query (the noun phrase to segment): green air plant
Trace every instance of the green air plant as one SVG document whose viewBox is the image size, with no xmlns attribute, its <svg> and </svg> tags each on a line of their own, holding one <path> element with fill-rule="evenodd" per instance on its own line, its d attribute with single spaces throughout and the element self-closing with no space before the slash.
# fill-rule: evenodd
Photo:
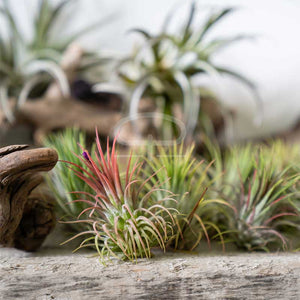
<svg viewBox="0 0 300 300">
<path fill-rule="evenodd" d="M 246 37 L 244 36 L 239 36 L 228 38 L 218 38 L 210 41 L 206 39 L 209 32 L 226 16 L 232 12 L 232 9 L 225 9 L 215 14 L 210 15 L 208 19 L 200 27 L 194 26 L 196 10 L 195 2 L 193 3 L 190 12 L 189 16 L 184 26 L 174 34 L 168 32 L 168 27 L 171 17 L 167 18 L 162 30 L 159 34 L 154 35 L 140 29 L 132 30 L 143 36 L 145 43 L 135 51 L 134 55 L 121 62 L 119 69 L 120 76 L 123 80 L 132 90 L 130 106 L 130 115 L 132 119 L 138 112 L 138 108 L 140 99 L 145 96 L 151 97 L 162 101 L 157 101 L 161 109 L 164 114 L 173 116 L 173 111 L 174 103 L 179 103 L 182 105 L 183 117 L 188 133 L 191 134 L 197 125 L 200 106 L 200 94 L 201 90 L 194 85 L 192 81 L 195 75 L 208 75 L 217 80 L 220 74 L 227 74 L 234 77 L 250 87 L 254 94 L 256 100 L 260 99 L 253 83 L 241 75 L 229 69 L 223 68 L 216 65 L 212 62 L 212 57 L 216 52 L 229 45 Z"/>
<path fill-rule="evenodd" d="M 277 170 L 279 172 L 287 169 L 287 176 L 299 176 L 300 172 L 300 144 L 289 144 L 281 140 L 271 140 L 269 147 L 263 147 L 264 156 L 270 159 Z M 292 244 L 292 248 L 299 248 L 300 232 L 300 220 L 299 216 L 289 217 L 291 218 L 285 218 L 278 220 L 276 224 L 284 234 L 288 236 Z M 293 201 L 289 202 L 300 215 L 300 180 L 296 180 L 298 181 L 290 188 L 290 192 L 293 193 Z"/>
<path fill-rule="evenodd" d="M 221 238 L 221 243 L 223 239 L 221 232 L 217 225 L 212 220 L 220 206 L 228 205 L 224 200 L 207 198 L 205 194 L 207 190 L 213 183 L 214 179 L 209 178 L 208 171 L 213 162 L 208 164 L 204 160 L 200 161 L 193 157 L 194 146 L 190 146 L 185 149 L 183 144 L 179 145 L 174 143 L 173 147 L 165 148 L 161 146 L 157 146 L 157 152 L 149 156 L 146 160 L 151 172 L 156 172 L 156 175 L 152 177 L 151 182 L 154 185 L 156 181 L 161 182 L 161 188 L 172 191 L 176 196 L 177 201 L 168 203 L 170 206 L 176 209 L 179 213 L 176 217 L 175 237 L 170 245 L 176 249 L 194 249 L 199 243 L 204 235 L 210 248 L 210 236 L 213 232 L 218 234 Z"/>
<path fill-rule="evenodd" d="M 33 37 L 28 41 L 24 36 L 22 28 L 15 19 L 13 12 L 8 3 L 8 0 L 4 0 L 3 4 L 0 8 L 0 15 L 6 22 L 8 30 L 8 34 L 0 33 L 0 105 L 10 123 L 14 121 L 14 112 L 11 107 L 9 98 L 14 97 L 18 99 L 16 109 L 24 103 L 28 97 L 36 97 L 41 95 L 53 78 L 59 83 L 64 96 L 68 96 L 70 92 L 68 82 L 64 72 L 59 65 L 63 54 L 69 45 L 74 41 L 91 30 L 103 23 L 94 24 L 85 28 L 74 34 L 59 40 L 54 31 L 59 19 L 60 15 L 68 9 L 68 5 L 74 1 L 69 0 L 61 2 L 55 5 L 51 4 L 49 0 L 40 0 L 38 10 L 33 25 Z M 78 71 L 83 72 L 103 62 L 103 59 L 99 58 L 95 54 L 86 52 L 85 57 Z"/>
<path fill-rule="evenodd" d="M 107 140 L 107 151 L 105 157 L 97 134 L 96 142 L 97 148 L 92 158 L 88 150 L 82 147 L 82 155 L 74 155 L 81 161 L 80 165 L 69 160 L 67 163 L 77 177 L 92 189 L 92 193 L 81 191 L 73 191 L 81 196 L 73 202 L 87 204 L 87 208 L 83 209 L 77 217 L 77 220 L 71 221 L 75 224 L 89 224 L 91 228 L 77 234 L 69 240 L 87 235 L 78 248 L 94 246 L 98 253 L 103 263 L 112 256 L 121 259 L 135 260 L 140 257 L 151 258 L 151 247 L 159 247 L 165 250 L 165 246 L 173 235 L 174 219 L 172 214 L 176 214 L 176 210 L 172 208 L 166 208 L 165 203 L 170 200 L 172 193 L 165 191 L 165 195 L 159 198 L 154 197 L 158 187 L 154 186 L 149 190 L 145 190 L 145 185 L 151 180 L 151 176 L 143 181 L 138 178 L 142 165 L 137 162 L 131 167 L 131 156 L 129 160 L 125 173 L 121 174 L 117 160 L 116 143 L 115 138 L 111 151 Z"/>
<path fill-rule="evenodd" d="M 73 202 L 78 198 L 78 194 L 72 193 L 75 191 L 79 191 L 90 194 L 93 193 L 93 189 L 82 180 L 69 168 L 63 163 L 59 162 L 55 168 L 48 174 L 46 178 L 48 185 L 56 200 L 58 217 L 63 221 L 76 219 L 79 214 L 86 208 L 88 207 L 86 203 L 82 202 Z M 54 148 L 57 152 L 60 160 L 71 161 L 83 168 L 87 169 L 84 163 L 76 156 L 72 153 L 77 153 L 81 151 L 81 150 L 77 143 L 79 143 L 82 147 L 86 148 L 86 135 L 77 129 L 67 129 L 63 132 L 49 135 L 44 142 L 45 147 Z M 66 223 L 67 227 L 73 232 L 77 233 L 88 228 L 92 228 L 87 224 L 78 224 Z"/>
<path fill-rule="evenodd" d="M 233 209 L 225 209 L 219 221 L 224 234 L 230 235 L 228 241 L 234 242 L 238 247 L 249 251 L 256 250 L 268 250 L 280 247 L 284 249 L 288 249 L 288 240 L 286 232 L 282 231 L 283 223 L 290 228 L 299 228 L 300 215 L 295 206 L 297 196 L 294 188 L 300 178 L 300 172 L 291 172 L 291 167 L 278 168 L 279 159 L 275 154 L 279 152 L 274 147 L 264 148 L 269 146 L 247 144 L 246 146 L 236 146 L 228 150 L 222 155 L 217 146 L 210 145 L 210 149 L 213 149 L 219 161 L 217 165 L 219 169 L 214 172 L 213 177 L 220 172 L 220 166 L 224 170 L 224 174 L 217 183 L 216 188 L 223 199 L 227 200 Z"/>
</svg>

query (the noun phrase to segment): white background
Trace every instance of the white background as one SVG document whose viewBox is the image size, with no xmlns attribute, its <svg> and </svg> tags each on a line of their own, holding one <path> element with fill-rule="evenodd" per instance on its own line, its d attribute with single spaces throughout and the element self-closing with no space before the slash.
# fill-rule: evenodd
<svg viewBox="0 0 300 300">
<path fill-rule="evenodd" d="M 263 98 L 265 110 L 263 123 L 262 127 L 256 127 L 253 123 L 255 108 L 251 94 L 245 87 L 229 78 L 224 78 L 224 85 L 222 82 L 222 101 L 229 107 L 233 107 L 237 112 L 237 118 L 235 122 L 235 138 L 257 137 L 282 131 L 287 129 L 295 123 L 300 116 L 300 0 L 262 0 L 258 1 L 248 0 L 231 1 L 225 0 L 197 0 L 201 12 L 199 19 L 210 9 L 215 6 L 236 6 L 240 8 L 216 27 L 210 36 L 230 36 L 236 34 L 246 33 L 257 36 L 256 40 L 246 41 L 232 45 L 215 56 L 215 61 L 222 65 L 227 66 L 241 73 L 255 81 Z M 183 21 L 187 13 L 187 8 L 189 1 L 163 0 L 78 0 L 78 4 L 65 19 L 65 32 L 74 31 L 81 26 L 100 19 L 108 18 L 110 21 L 95 34 L 91 34 L 81 41 L 83 45 L 103 52 L 115 53 L 117 55 L 126 55 L 139 40 L 136 35 L 126 33 L 130 28 L 137 27 L 147 29 L 155 33 L 160 27 L 167 12 L 177 4 L 181 5 L 176 14 L 176 25 Z M 29 21 L 33 19 L 33 12 L 36 8 L 37 0 L 8 0 L 14 9 L 20 23 L 24 29 L 24 34 L 30 36 L 30 31 Z M 4 24 L 0 23 L 1 29 Z"/>
</svg>

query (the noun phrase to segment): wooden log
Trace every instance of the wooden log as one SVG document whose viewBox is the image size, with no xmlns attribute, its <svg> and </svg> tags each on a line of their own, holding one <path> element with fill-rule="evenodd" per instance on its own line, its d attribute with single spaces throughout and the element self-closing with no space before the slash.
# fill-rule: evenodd
<svg viewBox="0 0 300 300">
<path fill-rule="evenodd" d="M 114 262 L 107 267 L 100 265 L 97 258 L 88 258 L 87 254 L 67 255 L 64 251 L 54 250 L 21 258 L 19 253 L 8 252 L 0 254 L 0 294 L 5 300 L 16 299 L 89 299 L 221 299 L 300 299 L 300 253 L 260 254 L 256 253 L 248 254 L 237 253 L 228 255 L 213 254 L 209 255 L 171 254 L 163 255 L 157 254 L 155 258 L 150 260 L 141 260 L 136 263 Z"/>
<path fill-rule="evenodd" d="M 94 105 L 79 102 L 72 98 L 56 101 L 52 98 L 44 98 L 34 102 L 28 101 L 21 107 L 18 113 L 18 121 L 29 124 L 35 128 L 35 142 L 40 143 L 46 135 L 54 130 L 66 128 L 70 128 L 76 126 L 89 133 L 94 134 L 95 130 L 95 127 L 97 127 L 101 135 L 106 136 L 110 134 L 112 129 L 122 117 L 121 113 L 117 112 L 109 112 L 98 110 Z"/>
</svg>

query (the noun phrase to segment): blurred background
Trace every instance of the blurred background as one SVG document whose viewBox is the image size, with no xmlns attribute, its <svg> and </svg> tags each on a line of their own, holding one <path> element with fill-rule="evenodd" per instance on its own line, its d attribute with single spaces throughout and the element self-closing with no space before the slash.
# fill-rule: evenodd
<svg viewBox="0 0 300 300">
<path fill-rule="evenodd" d="M 59 92 L 52 86 L 52 97 L 49 96 L 49 85 L 56 85 L 51 80 L 33 95 L 32 89 L 39 85 L 36 75 L 40 77 L 50 70 L 50 77 L 57 81 L 62 80 L 58 90 L 64 92 L 64 80 L 58 70 L 42 63 L 51 61 L 61 68 L 70 84 L 72 97 L 82 99 L 75 104 L 97 105 L 100 120 L 104 115 L 112 124 L 102 132 L 103 136 L 111 133 L 115 124 L 134 111 L 133 102 L 139 102 L 141 112 L 151 111 L 151 104 L 133 100 L 138 96 L 142 97 L 151 95 L 148 88 L 140 95 L 135 90 L 143 77 L 150 69 L 136 71 L 125 65 L 119 68 L 126 58 L 136 62 L 136 53 L 147 53 L 147 47 L 154 45 L 152 40 L 145 46 L 145 34 L 131 31 L 132 28 L 147 31 L 147 35 L 159 35 L 167 16 L 173 15 L 167 29 L 169 33 L 175 35 L 187 24 L 193 3 L 197 7 L 191 27 L 197 31 L 211 16 L 227 8 L 236 8 L 221 19 L 206 33 L 205 42 L 234 37 L 239 37 L 225 47 L 221 46 L 209 59 L 211 63 L 235 71 L 251 82 L 251 87 L 227 73 L 218 76 L 204 72 L 188 78 L 193 83 L 193 87 L 205 86 L 204 92 L 198 92 L 206 98 L 216 98 L 217 108 L 209 108 L 208 116 L 218 115 L 216 119 L 212 118 L 216 131 L 221 130 L 220 139 L 230 142 L 248 139 L 262 139 L 275 136 L 295 136 L 300 116 L 300 50 L 299 29 L 300 2 L 295 0 L 251 1 L 203 0 L 199 1 L 157 0 L 142 0 L 115 1 L 101 0 L 69 1 L 53 19 L 48 33 L 50 19 L 47 9 L 61 5 L 65 1 L 17 0 L 0 0 L 2 10 L 0 16 L 1 40 L 1 87 L 9 85 L 8 91 L 1 90 L 1 108 L 2 112 L 0 140 L 2 145 L 30 140 L 38 141 L 48 132 L 75 125 L 87 130 L 96 126 L 103 128 L 102 124 L 82 124 L 78 121 L 79 117 L 84 118 L 86 108 L 69 106 L 66 101 L 60 108 L 49 109 L 50 118 L 43 116 L 39 121 L 36 115 L 52 106 L 51 101 L 43 106 L 37 107 L 46 98 L 60 98 Z M 76 51 L 92 52 L 93 58 L 85 71 L 76 71 L 62 62 L 65 52 L 75 41 L 77 48 L 72 50 L 66 60 L 74 58 L 76 66 Z M 25 48 L 31 48 L 25 58 L 19 59 L 25 52 L 24 48 L 17 49 L 20 43 L 17 38 L 12 39 L 10 48 L 6 47 L 6 57 L 4 46 L 17 29 L 22 40 L 28 41 Z M 9 64 L 19 73 L 24 73 L 24 80 L 5 71 Z M 61 120 L 64 115 L 56 113 L 64 110 L 67 115 L 68 106 L 75 116 L 66 116 L 65 125 Z M 129 83 L 119 73 L 133 74 L 136 82 Z M 95 116 L 89 115 L 91 109 L 87 108 L 88 119 L 92 120 Z M 40 40 L 32 47 L 35 34 Z M 83 33 L 76 38 L 70 39 L 72 35 L 79 32 Z M 96 71 L 89 68 L 94 64 L 100 67 Z M 11 63 L 13 58 L 8 59 L 8 53 L 19 62 Z M 153 83 L 155 93 L 161 88 Z M 183 122 L 190 118 L 183 114 Z M 57 124 L 52 120 L 56 118 L 61 119 Z M 172 57 L 173 53 L 171 49 L 167 57 Z M 39 24 L 36 15 L 42 16 Z M 34 47 L 42 49 L 38 54 Z M 200 104 L 200 109 L 207 106 Z M 217 118 L 225 118 L 222 122 Z M 87 91 L 87 81 L 90 86 Z M 59 43 L 64 45 L 58 48 Z M 181 118 L 179 113 L 176 117 Z"/>
</svg>

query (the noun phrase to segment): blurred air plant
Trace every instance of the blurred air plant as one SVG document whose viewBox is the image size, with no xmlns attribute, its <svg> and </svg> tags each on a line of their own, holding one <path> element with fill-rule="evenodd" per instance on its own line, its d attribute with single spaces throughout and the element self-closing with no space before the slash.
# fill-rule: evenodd
<svg viewBox="0 0 300 300">
<path fill-rule="evenodd" d="M 292 248 L 299 248 L 300 244 L 300 201 L 300 182 L 299 178 L 300 172 L 300 144 L 289 144 L 281 140 L 274 140 L 269 147 L 264 147 L 262 150 L 264 156 L 269 159 L 273 166 L 276 168 L 277 172 L 281 172 L 286 170 L 286 176 L 298 176 L 298 180 L 289 189 L 293 195 L 293 199 L 290 203 L 298 213 L 298 215 L 293 217 L 280 219 L 276 223 L 277 227 L 288 237 L 292 244 Z"/>
<path fill-rule="evenodd" d="M 196 11 L 196 6 L 194 2 L 191 7 L 189 16 L 184 26 L 174 34 L 168 32 L 168 28 L 172 15 L 168 16 L 163 27 L 161 32 L 157 35 L 153 35 L 146 31 L 139 29 L 132 30 L 142 35 L 145 41 L 131 57 L 125 59 L 121 63 L 119 69 L 120 76 L 123 80 L 132 90 L 130 106 L 130 116 L 133 118 L 138 112 L 139 101 L 144 96 L 148 96 L 162 100 L 159 103 L 164 114 L 173 115 L 172 110 L 174 103 L 182 103 L 183 119 L 186 125 L 187 131 L 191 135 L 197 124 L 199 115 L 201 90 L 193 82 L 194 75 L 209 75 L 218 85 L 220 74 L 227 74 L 232 76 L 248 86 L 252 91 L 257 102 L 260 103 L 260 98 L 253 83 L 249 80 L 241 75 L 231 70 L 215 65 L 212 61 L 212 56 L 218 51 L 230 45 L 247 37 L 243 35 L 227 38 L 219 38 L 208 41 L 206 38 L 209 32 L 222 20 L 234 10 L 232 9 L 224 9 L 217 13 L 210 15 L 200 28 L 195 28 L 194 24 Z"/>
<path fill-rule="evenodd" d="M 289 166 L 289 174 L 292 174 L 294 172 L 299 172 L 300 162 L 300 145 L 296 144 L 288 144 L 282 140 L 278 139 L 276 140 L 272 140 L 267 143 L 267 146 L 260 148 L 264 156 L 267 159 L 271 160 L 274 165 L 278 171 L 282 171 Z"/>
<path fill-rule="evenodd" d="M 176 249 L 193 249 L 197 247 L 203 236 L 206 238 L 209 248 L 210 246 L 210 236 L 213 232 L 218 234 L 223 243 L 222 234 L 217 224 L 212 221 L 214 216 L 220 207 L 228 205 L 224 200 L 208 198 L 206 194 L 208 188 L 212 185 L 215 178 L 209 179 L 208 172 L 213 162 L 207 164 L 204 160 L 199 161 L 194 156 L 194 146 L 188 146 L 186 149 L 183 144 L 178 145 L 175 142 L 173 146 L 166 148 L 159 146 L 157 148 L 157 152 L 149 156 L 146 160 L 147 164 L 150 168 L 150 172 L 156 172 L 155 176 L 152 177 L 151 184 L 155 184 L 156 181 L 161 182 L 161 188 L 172 191 L 176 196 L 177 201 L 168 203 L 172 207 L 176 209 L 180 214 L 175 217 L 176 223 L 175 232 L 176 230 L 175 238 L 170 246 Z M 161 169 L 163 171 L 157 172 Z"/>
<path fill-rule="evenodd" d="M 38 10 L 33 25 L 33 37 L 29 40 L 25 39 L 23 29 L 17 21 L 9 4 L 8 0 L 4 0 L 0 10 L 0 15 L 6 22 L 8 30 L 7 34 L 0 32 L 0 107 L 4 112 L 8 121 L 13 122 L 15 118 L 14 111 L 11 107 L 10 98 L 14 97 L 18 99 L 15 109 L 24 103 L 28 97 L 36 97 L 42 94 L 53 78 L 59 83 L 63 95 L 67 97 L 70 93 L 69 84 L 64 72 L 59 65 L 63 54 L 69 45 L 85 34 L 104 23 L 106 21 L 102 21 L 87 27 L 74 34 L 67 36 L 60 41 L 54 31 L 60 30 L 54 30 L 62 14 L 68 9 L 68 5 L 75 1 L 69 0 L 63 1 L 55 5 L 51 4 L 49 0 L 40 0 Z M 79 69 L 79 72 L 84 72 L 89 69 L 103 63 L 103 58 L 99 58 L 93 53 L 86 52 L 85 56 Z"/>
<path fill-rule="evenodd" d="M 145 185 L 150 182 L 153 175 L 143 181 L 138 178 L 142 165 L 136 161 L 132 167 L 130 155 L 124 176 L 120 173 L 116 150 L 116 138 L 110 151 L 108 140 L 106 156 L 104 154 L 97 134 L 96 141 L 97 149 L 94 153 L 94 158 L 90 155 L 89 151 L 82 147 L 82 156 L 74 155 L 79 159 L 80 164 L 72 162 L 74 160 L 66 161 L 69 167 L 79 179 L 93 190 L 91 193 L 79 190 L 72 193 L 82 196 L 72 202 L 86 204 L 87 208 L 83 209 L 72 223 L 77 224 L 89 224 L 90 228 L 77 234 L 67 241 L 87 235 L 88 237 L 82 241 L 78 249 L 93 246 L 97 249 L 100 259 L 103 263 L 112 256 L 121 259 L 135 260 L 140 257 L 151 258 L 151 247 L 159 247 L 165 250 L 165 246 L 173 236 L 174 219 L 175 209 L 166 207 L 165 202 L 170 201 L 173 194 L 168 191 L 164 191 L 164 195 L 160 197 L 155 197 L 156 192 L 161 190 L 158 186 L 154 186 L 149 190 L 145 190 Z"/>
<path fill-rule="evenodd" d="M 212 175 L 214 176 L 224 169 L 224 174 L 219 181 L 215 181 L 219 195 L 229 203 L 233 209 L 226 208 L 222 213 L 218 222 L 223 230 L 223 234 L 229 234 L 228 241 L 233 242 L 240 248 L 250 251 L 255 250 L 263 250 L 268 251 L 277 247 L 288 248 L 288 244 L 287 231 L 281 229 L 285 226 L 299 231 L 300 219 L 299 211 L 296 210 L 297 194 L 295 187 L 300 178 L 300 172 L 291 172 L 291 166 L 284 166 L 283 159 L 277 158 L 279 144 L 273 146 L 247 144 L 246 146 L 237 146 L 230 149 L 223 154 L 217 146 L 209 145 L 210 149 L 214 151 L 214 156 L 219 160 L 216 165 L 218 167 Z M 278 167 L 277 163 L 281 163 L 282 167 Z"/>
</svg>

